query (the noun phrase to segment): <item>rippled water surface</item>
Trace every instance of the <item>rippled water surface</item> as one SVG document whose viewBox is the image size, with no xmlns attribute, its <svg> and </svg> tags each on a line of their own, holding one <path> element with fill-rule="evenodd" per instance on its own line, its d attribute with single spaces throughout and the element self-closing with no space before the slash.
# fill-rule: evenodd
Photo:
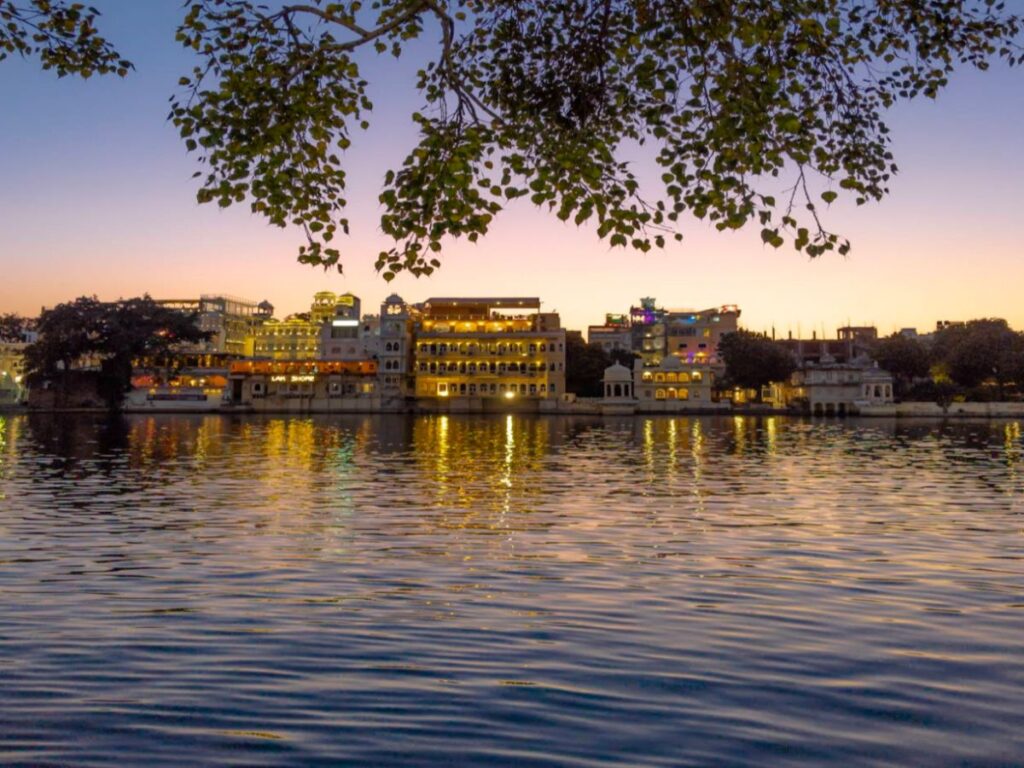
<svg viewBox="0 0 1024 768">
<path fill-rule="evenodd" d="M 0 765 L 394 765 L 623 766 L 841 764 L 1024 765 L 1024 447 L 1018 422 L 813 422 L 775 418 L 544 419 L 525 417 L 342 417 L 274 419 L 175 416 L 104 419 L 0 416 Z"/>
</svg>

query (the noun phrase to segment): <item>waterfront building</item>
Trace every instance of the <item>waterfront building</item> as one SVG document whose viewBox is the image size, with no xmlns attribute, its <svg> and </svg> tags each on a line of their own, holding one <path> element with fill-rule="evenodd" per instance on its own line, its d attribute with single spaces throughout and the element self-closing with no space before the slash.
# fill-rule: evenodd
<svg viewBox="0 0 1024 768">
<path fill-rule="evenodd" d="M 673 404 L 677 410 L 708 408 L 712 406 L 712 392 L 714 381 L 714 374 L 711 364 L 707 361 L 684 362 L 681 358 L 675 355 L 668 355 L 656 366 L 644 365 L 642 360 L 636 360 L 633 373 L 635 395 L 641 407 L 655 403 Z"/>
<path fill-rule="evenodd" d="M 382 304 L 378 320 L 377 357 L 379 364 L 378 376 L 381 394 L 386 397 L 408 397 L 415 391 L 412 374 L 413 370 L 413 312 L 409 305 L 397 294 L 390 294 Z"/>
<path fill-rule="evenodd" d="M 286 361 L 316 360 L 319 355 L 320 334 L 321 326 L 310 321 L 306 315 L 292 315 L 284 320 L 270 319 L 256 330 L 253 340 L 253 358 Z"/>
<path fill-rule="evenodd" d="M 280 412 L 324 412 L 354 410 L 378 410 L 376 378 L 378 367 L 376 361 L 239 361 L 230 366 L 229 402 L 232 406 L 259 411 Z"/>
<path fill-rule="evenodd" d="M 327 350 L 337 346 L 341 355 L 346 343 L 359 337 L 360 300 L 350 293 L 340 295 L 327 291 L 315 293 L 309 312 L 291 315 L 283 320 L 270 319 L 257 328 L 253 336 L 253 357 L 260 359 L 291 361 L 317 360 L 324 358 L 325 340 Z"/>
<path fill-rule="evenodd" d="M 539 298 L 431 298 L 418 307 L 413 323 L 414 333 L 415 395 L 419 398 L 463 399 L 546 400 L 557 399 L 564 392 L 565 372 L 565 331 L 561 328 L 558 314 L 542 312 Z"/>
<path fill-rule="evenodd" d="M 267 301 L 257 302 L 222 294 L 203 294 L 197 299 L 170 299 L 157 301 L 162 306 L 198 316 L 195 323 L 199 329 L 212 335 L 207 341 L 183 346 L 183 352 L 225 355 L 238 358 L 251 356 L 254 352 L 253 341 L 256 329 L 273 316 L 274 307 Z"/>
<path fill-rule="evenodd" d="M 864 406 L 884 405 L 893 403 L 893 376 L 862 357 L 849 362 L 826 361 L 821 363 L 808 365 L 794 373 L 787 387 L 773 387 L 773 397 L 778 405 L 796 406 L 814 415 L 840 415 L 855 414 Z"/>
</svg>

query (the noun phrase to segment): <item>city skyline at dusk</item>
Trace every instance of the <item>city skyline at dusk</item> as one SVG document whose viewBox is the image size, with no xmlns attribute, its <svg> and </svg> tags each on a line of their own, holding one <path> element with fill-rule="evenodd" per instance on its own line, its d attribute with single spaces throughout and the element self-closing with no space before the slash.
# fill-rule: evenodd
<svg viewBox="0 0 1024 768">
<path fill-rule="evenodd" d="M 1024 278 L 1019 239 L 1024 140 L 1015 127 L 1024 109 L 1015 73 L 997 65 L 990 73 L 958 72 L 936 102 L 920 99 L 888 116 L 895 136 L 894 153 L 901 169 L 886 200 L 859 208 L 841 201 L 826 213 L 825 225 L 853 241 L 848 258 L 830 254 L 812 261 L 787 245 L 778 250 L 762 245 L 755 226 L 728 235 L 692 218 L 681 223 L 686 240 L 646 254 L 606 246 L 588 225 L 578 229 L 521 200 L 496 218 L 489 235 L 476 244 L 451 242 L 442 255 L 442 267 L 430 278 L 401 275 L 389 285 L 373 271 L 374 257 L 387 240 L 378 234 L 380 178 L 402 159 L 413 138 L 406 105 L 416 98 L 407 80 L 409 63 L 380 59 L 382 77 L 370 83 L 376 107 L 369 133 L 357 135 L 349 152 L 351 236 L 340 240 L 345 275 L 297 264 L 294 255 L 303 238 L 297 230 L 272 228 L 242 205 L 226 210 L 195 203 L 194 162 L 165 118 L 167 99 L 192 62 L 172 37 L 180 9 L 175 3 L 144 7 L 113 0 L 99 4 L 106 30 L 138 68 L 126 78 L 57 79 L 30 61 L 8 60 L 0 71 L 0 95 L 8 107 L 0 132 L 6 151 L 0 161 L 1 265 L 0 308 L 28 315 L 83 294 L 107 299 L 146 293 L 162 299 L 224 292 L 274 303 L 280 315 L 304 310 L 316 290 L 353 291 L 371 308 L 393 291 L 413 302 L 440 295 L 537 295 L 561 314 L 567 327 L 582 329 L 650 294 L 665 306 L 697 308 L 735 303 L 743 310 L 742 325 L 757 330 L 829 332 L 846 323 L 877 325 L 883 334 L 907 325 L 928 331 L 937 320 L 1000 316 L 1019 328 L 1024 318 L 1016 293 Z"/>
</svg>

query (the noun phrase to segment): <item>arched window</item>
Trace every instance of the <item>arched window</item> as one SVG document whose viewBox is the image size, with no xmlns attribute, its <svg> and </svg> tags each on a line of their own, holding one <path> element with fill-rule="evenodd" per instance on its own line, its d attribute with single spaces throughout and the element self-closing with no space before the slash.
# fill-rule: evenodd
<svg viewBox="0 0 1024 768">
<path fill-rule="evenodd" d="M 665 380 L 665 374 L 660 372 L 655 374 L 654 378 L 656 382 L 664 382 Z"/>
<path fill-rule="evenodd" d="M 676 388 L 670 387 L 667 391 L 667 398 L 671 400 L 676 399 L 677 393 Z"/>
<path fill-rule="evenodd" d="M 673 383 L 677 381 L 677 375 L 674 373 L 669 372 L 665 377 L 666 382 L 673 382 Z"/>
<path fill-rule="evenodd" d="M 658 388 L 655 393 L 655 399 L 662 400 L 666 399 L 666 391 L 662 388 Z"/>
</svg>

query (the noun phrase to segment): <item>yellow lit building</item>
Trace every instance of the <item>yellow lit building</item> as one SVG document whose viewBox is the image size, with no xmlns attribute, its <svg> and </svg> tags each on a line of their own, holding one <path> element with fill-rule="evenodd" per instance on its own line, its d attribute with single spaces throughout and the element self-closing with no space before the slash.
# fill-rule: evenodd
<svg viewBox="0 0 1024 768">
<path fill-rule="evenodd" d="M 685 363 L 676 355 L 669 355 L 662 359 L 659 365 L 645 368 L 638 360 L 634 372 L 634 392 L 641 405 L 652 402 L 662 401 L 691 404 L 696 407 L 709 405 L 712 400 L 713 372 L 710 365 L 706 363 Z"/>
<path fill-rule="evenodd" d="M 420 398 L 470 398 L 516 400 L 558 399 L 565 390 L 565 332 L 556 313 L 542 313 L 538 298 L 432 298 L 418 306 L 414 322 L 414 355 L 415 395 Z"/>
<path fill-rule="evenodd" d="M 322 357 L 322 331 L 325 325 L 335 322 L 337 318 L 359 317 L 359 299 L 350 293 L 339 295 L 325 291 L 315 294 L 310 312 L 291 316 L 282 321 L 274 319 L 268 320 L 254 331 L 252 348 L 254 358 L 282 361 L 295 361 L 316 360 Z"/>
<path fill-rule="evenodd" d="M 22 402 L 27 392 L 24 379 L 24 350 L 27 345 L 23 343 L 0 342 L 0 405 L 11 405 Z"/>
</svg>

